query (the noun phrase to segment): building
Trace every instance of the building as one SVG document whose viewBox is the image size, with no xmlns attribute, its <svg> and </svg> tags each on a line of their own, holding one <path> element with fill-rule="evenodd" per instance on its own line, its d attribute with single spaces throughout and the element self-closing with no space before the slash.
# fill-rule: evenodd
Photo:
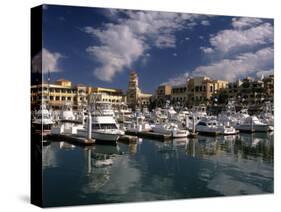
<svg viewBox="0 0 281 212">
<path fill-rule="evenodd" d="M 126 104 L 126 95 L 124 95 L 122 90 L 120 89 L 107 88 L 97 87 L 93 87 L 91 91 L 91 94 L 99 94 L 98 97 L 98 101 L 100 102 L 109 103 L 111 104 L 113 108 L 117 107 L 121 104 Z"/>
<path fill-rule="evenodd" d="M 184 106 L 187 102 L 187 88 L 186 84 L 181 85 L 173 86 L 171 92 L 171 103 L 174 104 L 178 104 Z"/>
<path fill-rule="evenodd" d="M 139 83 L 137 73 L 135 72 L 131 72 L 129 77 L 129 81 L 127 95 L 127 102 L 128 106 L 134 109 L 138 106 L 139 107 L 145 106 L 148 105 L 152 96 L 151 94 L 142 93 L 139 87 Z"/>
<path fill-rule="evenodd" d="M 91 88 L 86 86 L 87 85 L 80 84 L 78 84 L 74 87 L 75 95 L 73 104 L 74 108 L 83 108 L 87 106 L 88 104 L 88 97 L 91 91 Z"/>
<path fill-rule="evenodd" d="M 264 83 L 264 91 L 266 98 L 266 100 L 273 102 L 274 92 L 274 75 L 270 75 L 268 76 L 263 78 L 262 80 Z"/>
<path fill-rule="evenodd" d="M 240 86 L 242 85 L 242 81 L 240 80 L 238 80 L 234 82 L 229 82 L 227 87 L 226 90 L 228 98 L 229 99 L 235 99 L 239 98 L 240 94 Z"/>
<path fill-rule="evenodd" d="M 242 103 L 247 105 L 249 104 L 253 105 L 257 104 L 261 104 L 265 99 L 264 86 L 264 82 L 261 80 L 256 80 L 252 78 L 248 77 L 244 79 L 243 78 L 241 86 L 239 88 L 239 94 L 238 98 Z"/>
<path fill-rule="evenodd" d="M 212 98 L 216 96 L 219 92 L 219 91 L 224 89 L 228 86 L 228 81 L 218 80 L 213 80 L 208 77 L 204 76 L 202 77 L 195 77 L 188 80 L 187 85 L 187 95 L 188 105 L 208 104 Z"/>
<path fill-rule="evenodd" d="M 59 79 L 61 80 L 57 80 L 54 84 L 51 84 L 44 82 L 42 84 L 36 85 L 32 85 L 31 88 L 31 104 L 32 108 L 34 107 L 38 107 L 42 102 L 46 102 L 47 103 L 51 106 L 55 108 L 58 108 L 65 104 L 66 101 L 71 102 L 73 103 L 75 95 L 76 95 L 75 89 L 73 88 L 71 82 L 67 80 Z"/>
<path fill-rule="evenodd" d="M 126 95 L 123 94 L 122 90 L 118 89 L 107 88 L 97 87 L 92 87 L 81 84 L 78 84 L 74 86 L 72 85 L 71 81 L 60 79 L 51 84 L 47 83 L 43 83 L 38 85 L 33 85 L 31 88 L 31 103 L 32 107 L 37 107 L 43 102 L 48 103 L 52 108 L 57 109 L 61 108 L 66 102 L 70 102 L 73 106 L 74 109 L 82 108 L 87 106 L 89 101 L 91 93 L 99 93 L 101 98 L 100 101 L 108 103 L 111 103 L 113 107 L 114 107 L 120 104 L 126 103 Z"/>
<path fill-rule="evenodd" d="M 161 86 L 157 86 L 159 87 L 157 88 L 155 97 L 156 103 L 157 106 L 161 106 L 165 105 L 166 101 L 170 101 L 171 99 L 172 90 L 172 86 L 170 85 L 159 85 Z"/>
</svg>

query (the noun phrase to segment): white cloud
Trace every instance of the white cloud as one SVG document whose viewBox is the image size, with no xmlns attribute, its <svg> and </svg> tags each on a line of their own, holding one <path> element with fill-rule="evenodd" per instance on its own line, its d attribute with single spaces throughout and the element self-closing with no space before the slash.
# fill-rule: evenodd
<svg viewBox="0 0 281 212">
<path fill-rule="evenodd" d="M 256 73 L 256 77 L 261 78 L 263 75 L 265 77 L 274 73 L 274 70 L 272 69 L 268 69 L 270 70 L 263 70 L 259 71 Z"/>
<path fill-rule="evenodd" d="M 174 35 L 162 35 L 158 36 L 155 42 L 155 46 L 161 49 L 166 48 L 175 48 L 176 46 L 176 40 Z"/>
<path fill-rule="evenodd" d="M 177 55 L 177 53 L 173 53 L 173 56 L 176 57 Z"/>
<path fill-rule="evenodd" d="M 209 26 L 210 24 L 211 23 L 207 20 L 203 20 L 202 19 L 201 24 L 205 26 Z"/>
<path fill-rule="evenodd" d="M 214 51 L 212 48 L 208 47 L 200 47 L 200 50 L 207 54 L 213 53 Z"/>
<path fill-rule="evenodd" d="M 226 53 L 227 53 L 233 50 L 237 50 L 243 48 L 248 48 L 253 47 L 264 44 L 268 44 L 273 42 L 273 29 L 272 25 L 268 23 L 265 23 L 258 26 L 253 27 L 245 30 L 235 30 L 237 29 L 225 30 L 221 31 L 214 36 L 210 38 L 210 43 L 212 47 L 221 52 Z"/>
<path fill-rule="evenodd" d="M 204 38 L 204 36 L 199 36 L 199 39 L 203 40 Z"/>
<path fill-rule="evenodd" d="M 51 52 L 45 48 L 43 48 L 42 51 L 41 51 L 32 58 L 32 72 L 43 73 L 54 72 L 58 72 L 63 70 L 59 68 L 58 64 L 60 59 L 64 57 L 59 53 L 57 52 Z"/>
<path fill-rule="evenodd" d="M 256 25 L 258 25 L 262 23 L 263 21 L 261 19 L 248 17 L 242 17 L 240 18 L 232 18 L 232 24 L 233 28 L 238 29 L 244 29 L 252 27 Z"/>
<path fill-rule="evenodd" d="M 261 49 L 254 53 L 244 53 L 237 56 L 233 59 L 223 59 L 217 62 L 204 66 L 200 66 L 195 69 L 192 73 L 193 76 L 208 76 L 215 79 L 220 79 L 232 81 L 250 75 L 258 74 L 260 71 L 269 66 L 273 66 L 273 56 L 274 58 L 273 48 L 268 47 Z"/>
<path fill-rule="evenodd" d="M 100 43 L 99 46 L 91 46 L 87 48 L 87 52 L 93 56 L 99 61 L 101 66 L 94 70 L 94 74 L 98 79 L 106 81 L 111 81 L 116 74 L 123 71 L 126 68 L 130 68 L 134 62 L 141 58 L 150 47 L 154 46 L 161 49 L 166 48 L 176 48 L 176 41 L 175 32 L 186 28 L 190 28 L 198 23 L 196 22 L 207 18 L 205 16 L 186 14 L 157 12 L 135 11 L 119 10 L 115 12 L 111 13 L 115 18 L 115 24 L 111 23 L 105 24 L 101 29 L 94 28 L 89 26 L 84 28 L 85 32 L 97 38 Z"/>
<path fill-rule="evenodd" d="M 128 67 L 138 58 L 142 55 L 145 49 L 142 40 L 136 38 L 128 26 L 122 25 L 115 25 L 109 24 L 106 30 L 92 30 L 91 33 L 95 35 L 100 41 L 102 45 L 100 46 L 91 46 L 86 49 L 86 51 L 95 57 L 101 64 L 101 66 L 95 70 L 94 74 L 98 79 L 106 81 L 111 81 L 115 74 L 122 71 L 124 67 Z"/>
<path fill-rule="evenodd" d="M 171 78 L 166 82 L 161 83 L 161 85 L 166 85 L 177 86 L 186 84 L 187 80 L 189 76 L 189 73 L 183 73 L 185 74 L 180 74 L 179 76 Z"/>
<path fill-rule="evenodd" d="M 186 42 L 187 41 L 191 39 L 189 37 L 185 37 Z"/>
</svg>

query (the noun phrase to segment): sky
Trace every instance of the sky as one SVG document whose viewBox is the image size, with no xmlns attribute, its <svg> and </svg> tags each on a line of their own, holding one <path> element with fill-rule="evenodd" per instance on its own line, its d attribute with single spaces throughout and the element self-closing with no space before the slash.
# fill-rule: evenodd
<svg viewBox="0 0 281 212">
<path fill-rule="evenodd" d="M 161 84 L 179 85 L 184 83 L 186 79 L 196 76 L 206 76 L 216 79 L 232 81 L 249 76 L 259 78 L 273 73 L 274 63 L 273 30 L 274 26 L 273 19 L 207 15 L 180 13 L 111 9 L 80 7 L 43 5 L 43 50 L 32 57 L 32 71 L 38 70 L 38 64 L 43 56 L 42 69 L 45 77 L 49 71 L 51 82 L 61 78 L 70 80 L 75 84 L 81 83 L 86 85 L 93 86 L 127 89 L 129 74 L 132 70 L 138 72 L 140 89 L 144 92 L 154 93 L 155 89 Z"/>
</svg>

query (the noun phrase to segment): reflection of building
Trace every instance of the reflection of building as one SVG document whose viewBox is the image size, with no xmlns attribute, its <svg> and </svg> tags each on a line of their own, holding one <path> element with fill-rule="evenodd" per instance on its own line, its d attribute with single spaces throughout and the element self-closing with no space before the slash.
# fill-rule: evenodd
<svg viewBox="0 0 281 212">
<path fill-rule="evenodd" d="M 137 106 L 141 106 L 148 105 L 150 101 L 150 99 L 152 95 L 150 94 L 148 94 L 142 93 L 139 87 L 138 81 L 138 77 L 136 72 L 131 72 L 130 74 L 128 87 L 127 96 L 127 100 L 128 106 L 134 108 Z"/>
<path fill-rule="evenodd" d="M 205 77 L 195 77 L 191 79 L 187 82 L 188 94 L 188 103 L 192 105 L 193 104 L 209 103 L 208 102 L 212 96 L 217 94 L 218 92 L 219 91 L 227 87 L 228 82 L 227 81 L 219 80 L 212 80 L 208 77 L 204 76 Z"/>
</svg>

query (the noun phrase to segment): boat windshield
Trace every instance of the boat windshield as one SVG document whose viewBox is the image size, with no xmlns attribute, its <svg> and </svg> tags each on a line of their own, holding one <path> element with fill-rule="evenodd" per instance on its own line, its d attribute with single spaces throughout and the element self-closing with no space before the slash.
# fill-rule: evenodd
<svg viewBox="0 0 281 212">
<path fill-rule="evenodd" d="M 117 128 L 116 124 L 92 124 L 92 129 L 117 129 Z"/>
<path fill-rule="evenodd" d="M 50 119 L 50 116 L 47 114 L 42 114 L 44 115 L 41 114 L 36 117 L 39 119 Z"/>
</svg>

